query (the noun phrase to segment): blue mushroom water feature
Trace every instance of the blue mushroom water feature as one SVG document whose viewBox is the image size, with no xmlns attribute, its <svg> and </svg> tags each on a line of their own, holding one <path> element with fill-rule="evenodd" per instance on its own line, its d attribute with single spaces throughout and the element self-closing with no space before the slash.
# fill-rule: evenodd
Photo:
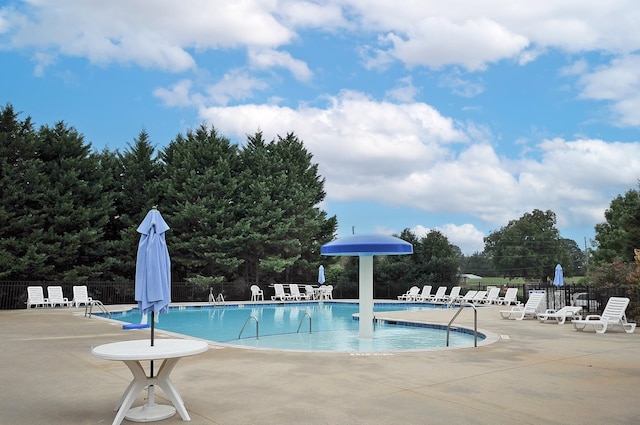
<svg viewBox="0 0 640 425">
<path fill-rule="evenodd" d="M 373 335 L 373 255 L 404 255 L 413 253 L 413 245 L 403 240 L 390 235 L 365 234 L 361 235 L 354 235 L 340 238 L 325 244 L 321 248 L 321 254 L 331 256 L 359 256 L 359 333 L 361 339 L 371 339 Z"/>
</svg>

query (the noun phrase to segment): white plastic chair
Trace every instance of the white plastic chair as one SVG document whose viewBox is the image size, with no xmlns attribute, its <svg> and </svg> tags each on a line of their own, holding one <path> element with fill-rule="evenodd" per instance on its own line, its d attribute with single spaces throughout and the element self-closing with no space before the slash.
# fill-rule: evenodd
<svg viewBox="0 0 640 425">
<path fill-rule="evenodd" d="M 305 292 L 307 296 L 307 298 L 311 300 L 315 300 L 316 298 L 316 292 L 314 289 L 312 285 L 305 285 Z"/>
<path fill-rule="evenodd" d="M 290 294 L 285 293 L 283 284 L 274 284 L 274 287 L 275 295 L 271 296 L 272 301 L 273 300 L 280 300 L 284 301 L 293 299 L 292 298 Z"/>
<path fill-rule="evenodd" d="M 87 286 L 82 286 L 73 286 L 73 298 L 72 302 L 75 307 L 79 307 L 81 304 L 88 305 L 94 302 L 93 301 L 92 298 L 88 296 Z"/>
<path fill-rule="evenodd" d="M 576 330 L 582 330 L 588 325 L 593 326 L 596 333 L 605 333 L 608 327 L 619 326 L 627 333 L 633 333 L 636 327 L 636 323 L 628 322 L 626 316 L 625 312 L 630 300 L 629 298 L 619 297 L 611 297 L 608 301 L 602 314 L 603 315 L 588 315 L 582 320 L 573 320 L 572 322 Z"/>
<path fill-rule="evenodd" d="M 427 301 L 432 302 L 443 302 L 445 299 L 447 288 L 446 286 L 439 286 L 434 295 L 430 296 L 427 300 Z"/>
<path fill-rule="evenodd" d="M 417 286 L 412 286 L 407 292 L 403 294 L 398 296 L 398 300 L 407 301 L 414 301 L 419 294 L 421 289 Z"/>
<path fill-rule="evenodd" d="M 512 303 L 517 305 L 519 303 L 517 299 L 518 288 L 507 288 L 506 292 L 504 297 L 500 297 L 496 300 L 496 304 L 503 305 L 509 305 Z"/>
<path fill-rule="evenodd" d="M 333 287 L 332 285 L 321 285 L 319 289 L 319 298 L 322 299 L 333 299 L 332 295 Z"/>
<path fill-rule="evenodd" d="M 27 303 L 27 308 L 31 308 L 32 306 L 36 308 L 40 306 L 43 307 L 47 307 L 50 305 L 48 299 L 44 297 L 44 292 L 42 286 L 28 286 L 27 289 L 28 295 L 26 305 Z"/>
<path fill-rule="evenodd" d="M 580 311 L 583 309 L 579 306 L 566 306 L 558 310 L 552 309 L 548 309 L 543 313 L 537 314 L 537 317 L 540 322 L 543 323 L 548 320 L 555 320 L 559 324 L 565 324 L 566 319 L 577 320 L 581 319 Z"/>
<path fill-rule="evenodd" d="M 519 305 L 511 307 L 511 310 L 505 310 L 499 311 L 503 319 L 508 319 L 512 318 L 518 320 L 522 320 L 527 317 L 536 317 L 542 301 L 545 297 L 545 293 L 539 292 L 535 292 L 530 294 L 529 298 L 524 306 Z"/>
<path fill-rule="evenodd" d="M 460 294 L 461 288 L 460 286 L 453 286 L 449 294 L 444 296 L 444 301 L 449 303 L 454 302 L 460 298 Z"/>
<path fill-rule="evenodd" d="M 424 285 L 420 293 L 416 296 L 415 300 L 423 302 L 428 300 L 431 295 L 432 286 L 430 285 Z"/>
<path fill-rule="evenodd" d="M 289 284 L 291 298 L 295 300 L 308 299 L 308 295 L 305 293 L 301 293 L 297 284 Z"/>
<path fill-rule="evenodd" d="M 48 286 L 47 288 L 49 304 L 52 307 L 59 305 L 62 307 L 68 307 L 74 304 L 73 302 L 68 300 L 69 299 L 63 296 L 63 291 L 61 286 Z"/>
<path fill-rule="evenodd" d="M 249 288 L 251 289 L 251 301 L 260 301 L 258 300 L 264 301 L 264 292 L 257 285 L 253 285 Z"/>
</svg>

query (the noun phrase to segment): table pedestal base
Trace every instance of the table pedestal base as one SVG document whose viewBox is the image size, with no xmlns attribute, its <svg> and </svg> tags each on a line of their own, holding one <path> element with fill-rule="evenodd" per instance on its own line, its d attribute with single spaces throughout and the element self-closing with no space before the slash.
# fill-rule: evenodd
<svg viewBox="0 0 640 425">
<path fill-rule="evenodd" d="M 183 401 L 169 377 L 172 370 L 180 358 L 169 358 L 164 360 L 158 372 L 157 376 L 153 378 L 147 377 L 143 368 L 139 361 L 124 361 L 132 373 L 134 378 L 116 406 L 117 413 L 112 425 L 119 425 L 125 417 L 130 420 L 137 422 L 147 422 L 165 419 L 174 415 L 177 411 L 184 421 L 190 421 L 190 417 L 184 405 Z M 156 385 L 162 388 L 173 404 L 173 406 L 161 405 L 155 404 L 154 397 L 155 399 L 154 390 Z M 131 406 L 139 393 L 143 390 L 145 386 L 148 386 L 149 391 L 147 403 L 143 406 L 131 409 Z"/>
<path fill-rule="evenodd" d="M 147 405 L 136 407 L 129 410 L 125 415 L 125 419 L 135 422 L 150 422 L 162 420 L 172 417 L 176 413 L 176 409 L 172 406 L 166 405 L 160 405 L 156 404 L 152 405 Z"/>
<path fill-rule="evenodd" d="M 135 422 L 152 422 L 166 419 L 175 415 L 177 409 L 172 406 L 166 405 L 160 405 L 155 403 L 155 389 L 154 385 L 148 385 L 148 401 L 145 405 L 129 409 L 125 415 L 125 419 Z"/>
</svg>

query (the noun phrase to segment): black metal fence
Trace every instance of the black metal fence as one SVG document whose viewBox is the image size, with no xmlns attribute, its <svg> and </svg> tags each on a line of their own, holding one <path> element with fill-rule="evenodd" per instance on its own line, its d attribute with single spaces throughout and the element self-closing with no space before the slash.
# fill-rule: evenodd
<svg viewBox="0 0 640 425">
<path fill-rule="evenodd" d="M 630 320 L 640 320 L 640 288 L 628 285 L 623 285 L 612 288 L 597 288 L 579 285 L 566 285 L 562 287 L 548 286 L 535 283 L 509 284 L 509 287 L 519 287 L 518 299 L 525 303 L 531 291 L 544 290 L 547 295 L 545 308 L 558 309 L 575 301 L 583 307 L 584 312 L 593 314 L 600 313 L 611 296 L 629 297 L 631 301 L 626 313 Z M 64 295 L 71 300 L 73 296 L 73 285 L 86 285 L 90 296 L 108 305 L 121 304 L 135 304 L 134 283 L 130 281 L 117 282 L 105 281 L 62 282 L 58 281 L 2 281 L 0 285 L 0 310 L 26 308 L 27 286 L 42 286 L 46 294 L 46 286 L 62 286 Z M 211 293 L 216 297 L 222 293 L 226 301 L 250 300 L 250 283 L 219 283 L 208 286 L 185 282 L 173 282 L 171 288 L 173 302 L 207 302 Z M 337 299 L 354 299 L 358 297 L 358 283 L 350 283 L 334 284 L 333 296 Z M 374 298 L 379 299 L 395 299 L 397 295 L 393 290 L 393 285 L 377 284 L 374 288 Z M 466 284 L 465 289 L 483 290 L 490 286 L 497 286 L 505 290 L 502 283 L 491 284 L 485 282 L 481 284 Z M 259 284 L 267 300 L 273 293 L 273 289 L 267 284 Z M 316 283 L 314 282 L 292 282 L 300 285 Z"/>
<path fill-rule="evenodd" d="M 73 286 L 82 285 L 87 286 L 89 296 L 96 300 L 100 300 L 104 305 L 125 304 L 136 304 L 134 281 L 76 281 L 72 282 L 62 281 L 0 281 L 0 310 L 15 309 L 21 309 L 26 308 L 27 286 L 42 286 L 46 297 L 48 286 L 61 286 L 65 297 L 71 300 L 73 296 Z M 207 286 L 186 282 L 173 282 L 171 286 L 172 302 L 207 302 L 211 293 L 216 297 L 221 293 L 227 301 L 246 300 L 250 299 L 250 284 L 230 283 L 218 283 Z M 258 284 L 264 291 L 266 299 L 273 294 L 273 289 L 267 284 Z M 341 298 L 341 290 L 334 290 L 334 297 Z M 303 285 L 311 282 L 296 282 Z"/>
<path fill-rule="evenodd" d="M 626 313 L 629 320 L 640 320 L 640 287 L 629 285 L 622 285 L 606 288 L 572 284 L 559 287 L 537 283 L 525 283 L 523 284 L 510 284 L 509 287 L 516 287 L 519 289 L 518 294 L 518 299 L 524 303 L 528 298 L 531 291 L 545 291 L 546 295 L 546 306 L 543 308 L 554 309 L 559 309 L 566 305 L 580 305 L 583 309 L 583 314 L 596 314 L 601 313 L 610 297 L 625 297 L 630 298 L 630 303 Z M 504 289 L 503 283 L 493 285 L 486 282 L 482 284 L 475 284 L 467 285 L 466 288 L 483 290 L 488 286 L 497 286 Z"/>
</svg>

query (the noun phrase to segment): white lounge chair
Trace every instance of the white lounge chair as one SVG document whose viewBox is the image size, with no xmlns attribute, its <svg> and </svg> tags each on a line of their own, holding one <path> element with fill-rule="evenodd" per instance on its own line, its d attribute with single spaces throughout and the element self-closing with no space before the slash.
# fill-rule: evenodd
<svg viewBox="0 0 640 425">
<path fill-rule="evenodd" d="M 412 286 L 407 292 L 403 294 L 398 296 L 398 300 L 407 301 L 415 301 L 416 297 L 418 296 L 420 292 L 420 288 L 416 286 Z"/>
<path fill-rule="evenodd" d="M 510 319 L 523 320 L 524 318 L 535 317 L 539 311 L 541 303 L 545 296 L 545 294 L 540 292 L 535 292 L 530 294 L 529 298 L 524 306 L 519 305 L 511 307 L 511 310 L 505 310 L 499 311 L 503 319 Z"/>
<path fill-rule="evenodd" d="M 431 295 L 432 286 L 430 285 L 424 285 L 420 293 L 416 296 L 415 300 L 418 301 L 423 302 L 428 300 Z"/>
<path fill-rule="evenodd" d="M 258 287 L 260 286 L 254 285 L 250 286 L 251 292 L 251 301 L 260 301 L 260 300 L 264 301 L 264 294 L 263 290 Z"/>
<path fill-rule="evenodd" d="M 273 300 L 280 300 L 282 301 L 291 300 L 292 298 L 290 294 L 285 293 L 283 284 L 274 284 L 275 295 L 270 297 Z"/>
<path fill-rule="evenodd" d="M 82 286 L 73 286 L 73 298 L 72 302 L 75 307 L 79 307 L 81 304 L 88 305 L 93 303 L 93 299 L 88 296 L 87 286 Z"/>
<path fill-rule="evenodd" d="M 621 326 L 626 333 L 633 333 L 636 327 L 636 323 L 627 322 L 625 311 L 630 301 L 629 298 L 619 297 L 611 297 L 608 301 L 602 314 L 603 315 L 587 315 L 583 320 L 573 320 L 572 322 L 576 330 L 582 330 L 588 325 L 593 326 L 596 333 L 605 333 L 608 327 L 617 326 Z"/>
<path fill-rule="evenodd" d="M 577 320 L 581 319 L 580 311 L 583 309 L 579 306 L 566 306 L 558 310 L 551 309 L 547 309 L 544 313 L 538 313 L 537 316 L 538 320 L 542 323 L 548 320 L 555 320 L 559 324 L 565 324 L 566 319 Z"/>
<path fill-rule="evenodd" d="M 475 296 L 471 299 L 471 303 L 475 305 L 482 304 L 486 304 L 487 292 L 486 290 L 482 290 L 476 292 Z"/>
<path fill-rule="evenodd" d="M 73 305 L 73 302 L 68 300 L 68 298 L 64 297 L 62 287 L 60 286 L 48 286 L 47 288 L 49 304 L 52 307 L 59 305 L 62 307 L 68 307 Z"/>
<path fill-rule="evenodd" d="M 439 302 L 444 302 L 446 294 L 447 288 L 446 286 L 439 286 L 435 294 L 429 297 L 427 301 L 436 303 Z"/>
<path fill-rule="evenodd" d="M 301 293 L 297 284 L 289 284 L 290 293 L 291 299 L 299 301 L 303 299 L 309 299 L 308 295 L 305 293 Z"/>
<path fill-rule="evenodd" d="M 500 288 L 496 287 L 491 287 L 488 291 L 485 300 L 484 299 L 485 304 L 493 304 L 497 303 L 498 297 L 499 299 Z"/>
<path fill-rule="evenodd" d="M 44 292 L 42 286 L 28 286 L 27 289 L 28 295 L 26 303 L 28 308 L 35 307 L 35 308 L 40 307 L 47 307 L 50 305 L 48 299 L 44 297 Z"/>
<path fill-rule="evenodd" d="M 503 305 L 508 305 L 512 304 L 512 303 L 516 305 L 520 304 L 520 303 L 517 299 L 518 288 L 507 288 L 505 295 L 506 296 L 500 297 L 496 300 L 496 304 Z"/>
<path fill-rule="evenodd" d="M 470 303 L 476 295 L 478 291 L 474 290 L 470 290 L 465 293 L 465 295 L 453 301 L 453 302 L 462 304 L 465 303 Z"/>
<path fill-rule="evenodd" d="M 459 286 L 455 286 L 451 289 L 450 293 L 444 296 L 444 301 L 449 303 L 458 299 L 460 296 L 461 287 Z"/>
</svg>

